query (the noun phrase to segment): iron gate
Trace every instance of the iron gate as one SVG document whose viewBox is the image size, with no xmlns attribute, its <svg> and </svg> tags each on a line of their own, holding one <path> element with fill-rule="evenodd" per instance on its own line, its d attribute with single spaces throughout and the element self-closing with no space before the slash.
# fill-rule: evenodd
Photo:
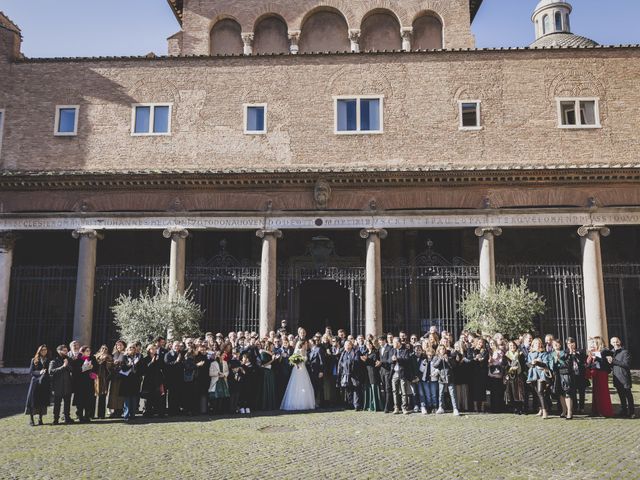
<svg viewBox="0 0 640 480">
<path fill-rule="evenodd" d="M 287 319 L 291 328 L 297 328 L 300 324 L 300 313 L 301 309 L 300 300 L 301 288 L 305 281 L 316 280 L 333 281 L 349 291 L 349 328 L 351 332 L 364 333 L 364 289 L 365 269 L 361 267 L 289 267 L 280 269 L 278 273 L 278 293 L 277 314 L 279 319 Z"/>
<path fill-rule="evenodd" d="M 52 350 L 62 343 L 68 343 L 72 335 L 77 270 L 76 266 L 19 266 L 12 269 L 4 354 L 5 365 L 25 368 L 29 366 L 29 359 L 33 357 L 38 345 L 45 344 Z"/>
<path fill-rule="evenodd" d="M 12 272 L 4 357 L 6 366 L 26 366 L 39 342 L 54 346 L 69 342 L 72 332 L 76 277 L 76 266 L 14 266 Z M 396 332 L 401 328 L 411 332 L 423 332 L 431 325 L 450 330 L 457 336 L 464 325 L 456 306 L 466 291 L 477 287 L 477 267 L 472 265 L 400 265 L 383 267 L 383 307 L 384 329 Z M 196 300 L 205 310 L 204 331 L 257 330 L 259 318 L 259 266 L 210 265 L 187 268 L 187 284 L 191 286 Z M 523 277 L 528 279 L 530 288 L 542 294 L 547 302 L 547 310 L 537 321 L 538 331 L 552 333 L 562 338 L 571 335 L 583 343 L 585 339 L 584 314 L 581 269 L 579 265 L 526 265 L 504 266 L 497 265 L 497 281 L 508 282 Z M 129 266 L 98 266 L 96 273 L 93 339 L 94 346 L 114 342 L 116 335 L 110 308 L 119 294 L 131 291 L 133 295 L 167 277 L 167 266 L 155 265 Z M 308 268 L 280 269 L 278 276 L 278 318 L 288 318 L 294 327 L 300 310 L 299 287 L 308 279 L 325 279 L 337 282 L 350 292 L 351 304 L 352 332 L 364 332 L 364 269 L 360 267 L 329 267 L 318 269 Z M 640 264 L 604 265 L 604 281 L 610 335 L 620 336 L 634 353 L 640 350 L 640 323 L 636 319 L 640 314 Z"/>
<path fill-rule="evenodd" d="M 547 303 L 545 313 L 539 316 L 535 322 L 537 331 L 540 335 L 548 333 L 553 334 L 556 338 L 565 339 L 570 336 L 575 338 L 580 348 L 584 348 L 586 340 L 582 277 L 582 270 L 580 265 L 496 265 L 496 281 L 507 283 L 517 282 L 522 278 L 526 279 L 530 290 L 541 294 Z"/>
<path fill-rule="evenodd" d="M 111 308 L 119 296 L 130 294 L 135 298 L 143 291 L 160 286 L 168 277 L 168 265 L 142 265 L 138 266 L 126 265 L 114 265 L 110 266 L 97 266 L 94 294 L 94 315 L 92 333 L 92 344 L 95 352 L 101 344 L 107 344 L 110 348 L 118 338 L 117 332 L 113 320 L 113 315 Z"/>
<path fill-rule="evenodd" d="M 203 331 L 219 332 L 240 331 L 257 331 L 259 323 L 260 283 L 260 267 L 225 266 L 197 266 L 187 268 L 186 275 L 186 284 L 192 289 L 195 301 L 204 309 L 204 318 L 202 324 Z"/>
</svg>

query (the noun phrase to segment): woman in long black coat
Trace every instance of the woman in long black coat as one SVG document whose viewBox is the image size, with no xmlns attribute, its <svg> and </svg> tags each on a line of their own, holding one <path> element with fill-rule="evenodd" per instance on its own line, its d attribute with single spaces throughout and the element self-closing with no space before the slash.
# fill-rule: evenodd
<svg viewBox="0 0 640 480">
<path fill-rule="evenodd" d="M 30 384 L 27 396 L 25 410 L 25 414 L 30 416 L 30 425 L 35 427 L 34 415 L 38 415 L 38 425 L 42 425 L 43 421 L 42 416 L 46 415 L 47 407 L 50 401 L 50 378 L 48 372 L 48 366 L 49 362 L 48 355 L 48 349 L 46 345 L 41 345 L 37 350 L 30 364 Z"/>
<path fill-rule="evenodd" d="M 164 405 L 165 401 L 164 380 L 162 369 L 162 365 L 155 345 L 149 345 L 147 348 L 147 356 L 140 360 L 139 370 L 144 377 L 142 382 L 141 393 L 141 397 L 146 400 L 145 404 L 144 417 L 150 417 L 157 415 L 163 418 L 165 411 Z"/>
<path fill-rule="evenodd" d="M 471 377 L 471 399 L 474 405 L 475 411 L 484 413 L 486 401 L 486 393 L 488 381 L 488 367 L 489 353 L 487 347 L 486 340 L 482 338 L 478 338 L 473 348 L 468 350 L 470 359 L 472 376 Z"/>
<path fill-rule="evenodd" d="M 73 374 L 77 376 L 76 383 L 75 402 L 79 420 L 82 423 L 88 423 L 95 414 L 96 396 L 96 382 L 98 369 L 98 365 L 95 359 L 91 354 L 91 348 L 87 346 L 82 346 L 77 359 L 80 371 Z"/>
</svg>

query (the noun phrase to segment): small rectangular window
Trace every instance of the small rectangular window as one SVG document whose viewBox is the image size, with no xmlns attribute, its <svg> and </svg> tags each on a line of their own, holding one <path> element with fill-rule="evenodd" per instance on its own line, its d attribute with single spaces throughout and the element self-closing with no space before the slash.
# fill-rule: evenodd
<svg viewBox="0 0 640 480">
<path fill-rule="evenodd" d="M 557 99 L 558 105 L 558 128 L 600 128 L 599 107 L 598 99 L 582 98 L 564 98 Z"/>
<path fill-rule="evenodd" d="M 363 96 L 361 97 L 335 97 L 335 134 L 362 133 L 383 133 L 383 96 Z"/>
<path fill-rule="evenodd" d="M 267 104 L 246 104 L 244 107 L 244 134 L 265 134 L 267 131 L 267 121 L 266 117 L 267 113 Z"/>
<path fill-rule="evenodd" d="M 459 101 L 459 109 L 460 123 L 459 128 L 462 130 L 477 130 L 482 128 L 480 116 L 480 101 Z"/>
<path fill-rule="evenodd" d="M 77 135 L 78 122 L 79 106 L 57 106 L 56 109 L 54 129 L 54 135 L 59 136 L 73 136 Z"/>
<path fill-rule="evenodd" d="M 136 136 L 149 135 L 170 135 L 171 131 L 171 104 L 140 104 L 133 105 L 132 118 L 132 135 Z"/>
</svg>

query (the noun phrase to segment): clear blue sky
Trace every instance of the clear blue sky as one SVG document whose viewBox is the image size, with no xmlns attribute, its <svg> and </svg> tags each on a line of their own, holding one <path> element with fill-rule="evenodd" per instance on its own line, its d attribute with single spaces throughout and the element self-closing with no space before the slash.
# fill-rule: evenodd
<svg viewBox="0 0 640 480">
<path fill-rule="evenodd" d="M 177 31 L 179 27 L 165 0 L 0 0 L 0 9 L 19 25 L 24 35 L 23 51 L 28 57 L 142 55 L 153 51 L 158 54 L 166 54 L 166 38 Z M 640 15 L 640 0 L 573 0 L 572 28 L 574 32 L 591 38 L 602 44 L 640 43 L 640 31 L 637 26 Z M 530 16 L 538 0 L 485 0 L 473 25 L 478 47 L 525 46 L 533 41 L 533 27 L 530 21 Z"/>
</svg>

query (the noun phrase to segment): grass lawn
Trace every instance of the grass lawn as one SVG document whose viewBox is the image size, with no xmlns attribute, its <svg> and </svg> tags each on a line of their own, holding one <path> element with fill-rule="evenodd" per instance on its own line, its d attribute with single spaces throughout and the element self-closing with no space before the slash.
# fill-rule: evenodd
<svg viewBox="0 0 640 480">
<path fill-rule="evenodd" d="M 296 414 L 278 413 L 252 416 L 179 418 L 125 425 L 119 420 L 96 421 L 89 425 L 51 426 L 51 409 L 42 427 L 28 427 L 26 416 L 18 414 L 26 391 L 23 386 L 0 386 L 0 479 L 136 479 L 140 478 L 171 479 L 358 479 L 362 478 L 461 479 L 640 479 L 640 420 L 604 419 L 581 417 L 568 421 L 553 417 L 545 421 L 535 416 L 494 415 L 426 416 L 417 414 L 398 416 L 375 413 L 332 411 Z M 640 398 L 640 387 L 636 384 L 636 398 Z"/>
</svg>

